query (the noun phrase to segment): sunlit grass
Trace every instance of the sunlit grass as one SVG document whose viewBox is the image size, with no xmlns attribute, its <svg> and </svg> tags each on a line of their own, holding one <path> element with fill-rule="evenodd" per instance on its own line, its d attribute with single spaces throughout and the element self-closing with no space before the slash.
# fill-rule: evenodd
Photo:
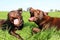
<svg viewBox="0 0 60 40">
<path fill-rule="evenodd" d="M 33 35 L 31 34 L 32 30 L 32 28 L 38 26 L 33 22 L 29 22 L 28 19 L 30 16 L 29 12 L 23 12 L 22 14 L 24 21 L 24 28 L 21 30 L 17 30 L 16 32 L 25 40 L 60 40 L 60 31 L 56 31 L 56 29 L 54 28 L 48 29 L 43 31 L 42 29 L 42 31 L 38 33 Z M 8 33 L 8 30 L 4 31 L 0 30 L 0 40 L 18 40 L 18 39 Z M 49 12 L 49 16 L 56 17 L 60 17 L 60 12 Z M 9 12 L 0 12 L 0 19 L 6 19 L 7 17 L 7 13 Z"/>
</svg>

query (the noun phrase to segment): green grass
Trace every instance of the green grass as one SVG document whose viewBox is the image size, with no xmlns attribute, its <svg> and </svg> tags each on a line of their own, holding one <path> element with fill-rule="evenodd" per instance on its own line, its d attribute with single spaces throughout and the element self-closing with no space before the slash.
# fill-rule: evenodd
<svg viewBox="0 0 60 40">
<path fill-rule="evenodd" d="M 49 16 L 54 17 L 60 17 L 60 12 L 49 12 Z"/>
<path fill-rule="evenodd" d="M 28 13 L 30 12 L 23 12 L 22 15 L 23 15 L 24 23 L 24 28 L 21 30 L 19 30 L 15 31 L 19 34 L 20 34 L 21 37 L 25 40 L 60 40 L 60 31 L 56 31 L 56 29 L 54 28 L 48 29 L 43 31 L 42 29 L 42 31 L 38 33 L 33 35 L 31 34 L 32 30 L 32 28 L 38 26 L 33 22 L 29 22 L 28 19 L 30 14 Z M 0 30 L 0 40 L 18 40 L 18 39 L 8 33 L 8 30 L 4 31 Z M 60 12 L 49 12 L 49 16 L 54 17 L 60 17 Z M 0 12 L 0 19 L 6 19 L 7 17 L 7 13 L 9 12 Z"/>
<path fill-rule="evenodd" d="M 1 10 L 0 15 L 0 19 L 6 19 L 7 17 L 8 12 L 4 12 L 6 11 L 2 12 Z"/>
</svg>

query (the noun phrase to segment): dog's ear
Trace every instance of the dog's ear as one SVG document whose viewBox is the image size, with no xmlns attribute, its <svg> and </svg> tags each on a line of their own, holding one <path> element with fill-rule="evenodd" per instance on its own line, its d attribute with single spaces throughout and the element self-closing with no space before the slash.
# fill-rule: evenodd
<svg viewBox="0 0 60 40">
<path fill-rule="evenodd" d="M 46 16 L 48 15 L 48 12 L 46 12 L 42 13 Z"/>
<path fill-rule="evenodd" d="M 40 11 L 39 15 L 40 21 L 43 17 L 44 16 L 42 11 Z"/>
<path fill-rule="evenodd" d="M 31 6 L 29 9 L 29 10 L 32 14 L 33 12 L 35 9 L 34 10 Z"/>
<path fill-rule="evenodd" d="M 22 14 L 22 8 L 21 8 L 17 10 L 18 12 L 18 13 Z"/>
</svg>

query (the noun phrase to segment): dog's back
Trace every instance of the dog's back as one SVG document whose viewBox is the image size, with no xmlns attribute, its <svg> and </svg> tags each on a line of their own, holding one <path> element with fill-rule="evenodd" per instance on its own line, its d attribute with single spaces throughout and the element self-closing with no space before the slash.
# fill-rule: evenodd
<svg viewBox="0 0 60 40">
<path fill-rule="evenodd" d="M 44 20 L 42 22 L 46 21 L 43 25 L 47 23 L 50 23 L 50 27 L 54 26 L 58 28 L 59 30 L 60 28 L 60 18 L 55 17 L 45 16 L 44 15 Z"/>
</svg>

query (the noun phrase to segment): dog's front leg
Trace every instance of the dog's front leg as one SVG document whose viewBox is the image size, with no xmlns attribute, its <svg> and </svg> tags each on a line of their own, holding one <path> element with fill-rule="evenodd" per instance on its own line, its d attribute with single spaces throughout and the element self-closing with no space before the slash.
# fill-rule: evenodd
<svg viewBox="0 0 60 40">
<path fill-rule="evenodd" d="M 15 33 L 15 31 L 14 30 L 10 30 L 9 33 L 14 36 L 20 40 L 24 40 L 23 39 L 19 34 Z"/>
</svg>

